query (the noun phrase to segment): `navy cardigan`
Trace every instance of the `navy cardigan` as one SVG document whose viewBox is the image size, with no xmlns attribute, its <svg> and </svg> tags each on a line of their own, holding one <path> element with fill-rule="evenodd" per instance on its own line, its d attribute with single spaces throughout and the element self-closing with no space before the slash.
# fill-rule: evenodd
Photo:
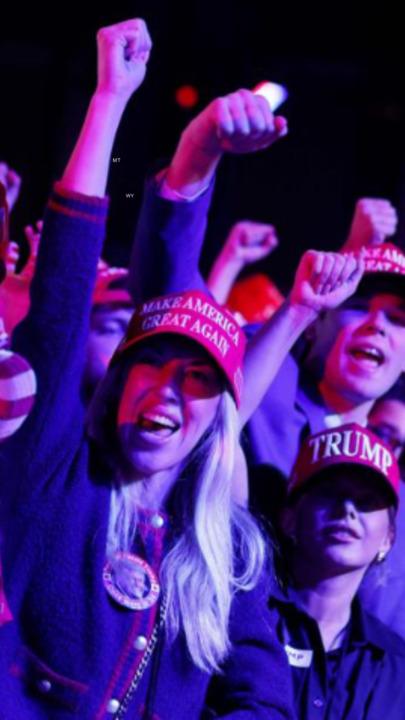
<svg viewBox="0 0 405 720">
<path fill-rule="evenodd" d="M 93 285 L 105 227 L 107 201 L 67 192 L 58 184 L 48 204 L 32 293 L 31 312 L 14 334 L 14 348 L 30 361 L 38 378 L 38 397 L 34 410 L 22 429 L 0 450 L 1 496 L 5 529 L 2 549 L 5 591 L 15 620 L 0 628 L 0 720 L 40 718 L 91 720 L 146 717 L 145 706 L 153 704 L 153 720 L 191 720 L 202 717 L 227 717 L 237 720 L 279 720 L 292 718 L 290 678 L 284 651 L 275 636 L 275 616 L 266 608 L 267 582 L 248 593 L 238 593 L 232 605 L 230 632 L 233 648 L 219 678 L 198 670 L 190 659 L 182 636 L 169 646 L 161 631 L 159 603 L 145 611 L 131 611 L 116 604 L 102 586 L 110 497 L 109 472 L 93 468 L 90 444 L 84 434 L 84 414 L 79 392 L 87 338 Z M 164 516 L 162 527 L 144 512 L 138 540 L 144 557 L 158 571 L 168 532 Z M 215 707 L 204 711 L 207 689 L 215 685 Z"/>
</svg>

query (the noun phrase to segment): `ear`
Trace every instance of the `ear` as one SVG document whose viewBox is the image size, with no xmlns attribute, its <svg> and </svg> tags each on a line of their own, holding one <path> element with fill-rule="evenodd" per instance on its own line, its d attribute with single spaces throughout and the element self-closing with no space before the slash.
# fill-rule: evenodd
<svg viewBox="0 0 405 720">
<path fill-rule="evenodd" d="M 389 527 L 387 533 L 380 546 L 377 556 L 377 562 L 382 562 L 390 551 L 395 540 L 395 530 L 394 526 L 392 522 L 390 522 Z"/>
</svg>

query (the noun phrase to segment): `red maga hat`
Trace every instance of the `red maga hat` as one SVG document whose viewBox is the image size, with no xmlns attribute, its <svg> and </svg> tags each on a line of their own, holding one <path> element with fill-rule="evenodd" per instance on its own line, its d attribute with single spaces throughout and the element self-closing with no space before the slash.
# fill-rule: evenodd
<svg viewBox="0 0 405 720">
<path fill-rule="evenodd" d="M 383 481 L 386 488 L 390 491 L 394 504 L 398 506 L 399 496 L 400 476 L 398 464 L 390 448 L 378 437 L 367 428 L 354 423 L 350 423 L 309 436 L 302 445 L 292 472 L 289 485 L 289 495 L 294 494 L 302 489 L 315 479 L 319 473 L 340 465 L 353 465 L 372 471 Z"/>
<path fill-rule="evenodd" d="M 263 273 L 257 273 L 237 281 L 231 290 L 230 294 L 227 301 L 227 307 L 233 312 L 239 312 L 248 323 L 262 323 L 269 319 L 283 302 L 284 298 L 272 280 Z"/>
<path fill-rule="evenodd" d="M 242 364 L 246 340 L 243 331 L 231 313 L 217 303 L 209 296 L 199 291 L 187 291 L 154 298 L 137 306 L 130 323 L 126 334 L 113 356 L 112 363 L 128 348 L 151 336 L 164 333 L 181 335 L 196 342 L 205 349 L 214 360 L 229 382 L 230 388 L 237 405 L 239 406 L 242 388 Z"/>
<path fill-rule="evenodd" d="M 370 282 L 377 286 L 382 285 L 385 290 L 393 292 L 399 292 L 400 296 L 405 296 L 405 255 L 401 248 L 391 243 L 383 243 L 383 244 L 371 247 L 366 247 L 364 251 L 365 273 L 359 286 L 358 292 L 369 286 Z"/>
</svg>

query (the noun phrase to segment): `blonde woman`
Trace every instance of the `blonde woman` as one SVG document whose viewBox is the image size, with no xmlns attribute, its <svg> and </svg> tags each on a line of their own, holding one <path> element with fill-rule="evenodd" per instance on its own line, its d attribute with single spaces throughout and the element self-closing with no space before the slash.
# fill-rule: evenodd
<svg viewBox="0 0 405 720">
<path fill-rule="evenodd" d="M 207 712 L 221 718 L 291 719 L 289 672 L 282 650 L 275 637 L 273 617 L 266 606 L 269 582 L 262 581 L 265 559 L 264 541 L 252 517 L 232 499 L 231 480 L 238 437 L 237 405 L 240 398 L 243 336 L 235 321 L 209 298 L 195 292 L 157 299 L 139 307 L 85 421 L 80 395 L 93 286 L 106 217 L 105 183 L 114 136 L 128 99 L 143 80 L 151 45 L 146 27 L 142 20 L 131 20 L 99 31 L 99 76 L 82 131 L 61 183 L 57 184 L 46 211 L 29 316 L 15 332 L 15 344 L 28 357 L 38 377 L 38 402 L 24 430 L 6 446 L 1 458 L 2 495 L 8 515 L 3 552 L 5 588 L 14 619 L 2 629 L 0 672 L 3 717 L 68 719 L 137 718 L 189 720 L 203 716 L 207 692 L 217 680 L 221 690 Z"/>
</svg>

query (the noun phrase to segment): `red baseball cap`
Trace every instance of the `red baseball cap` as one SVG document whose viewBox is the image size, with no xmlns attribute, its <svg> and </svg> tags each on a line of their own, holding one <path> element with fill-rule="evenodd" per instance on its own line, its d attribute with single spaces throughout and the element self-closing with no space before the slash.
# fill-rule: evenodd
<svg viewBox="0 0 405 720">
<path fill-rule="evenodd" d="M 230 386 L 235 402 L 239 407 L 242 388 L 242 364 L 246 340 L 243 331 L 231 313 L 221 306 L 211 297 L 199 291 L 187 291 L 154 298 L 137 306 L 131 320 L 126 334 L 117 349 L 111 362 L 115 362 L 122 352 L 149 337 L 164 333 L 181 335 L 195 341 L 206 350 L 223 373 Z"/>
<path fill-rule="evenodd" d="M 366 247 L 363 254 L 365 265 L 365 273 L 361 281 L 356 294 L 369 287 L 370 283 L 377 287 L 382 286 L 385 291 L 392 292 L 398 292 L 401 296 L 405 296 L 405 255 L 401 248 L 391 243 L 384 243 L 380 245 L 371 247 Z"/>
<path fill-rule="evenodd" d="M 231 290 L 227 303 L 228 308 L 233 312 L 239 312 L 248 323 L 262 323 L 269 319 L 283 302 L 284 298 L 272 280 L 264 274 L 257 273 L 237 281 Z"/>
<path fill-rule="evenodd" d="M 328 429 L 308 437 L 302 445 L 292 472 L 289 485 L 289 496 L 302 489 L 315 480 L 319 473 L 334 467 L 342 465 L 353 465 L 372 471 L 383 481 L 385 486 L 389 491 L 395 505 L 398 506 L 399 498 L 400 475 L 398 464 L 390 448 L 378 437 L 367 428 L 354 423 L 349 423 L 332 429 Z"/>
</svg>

